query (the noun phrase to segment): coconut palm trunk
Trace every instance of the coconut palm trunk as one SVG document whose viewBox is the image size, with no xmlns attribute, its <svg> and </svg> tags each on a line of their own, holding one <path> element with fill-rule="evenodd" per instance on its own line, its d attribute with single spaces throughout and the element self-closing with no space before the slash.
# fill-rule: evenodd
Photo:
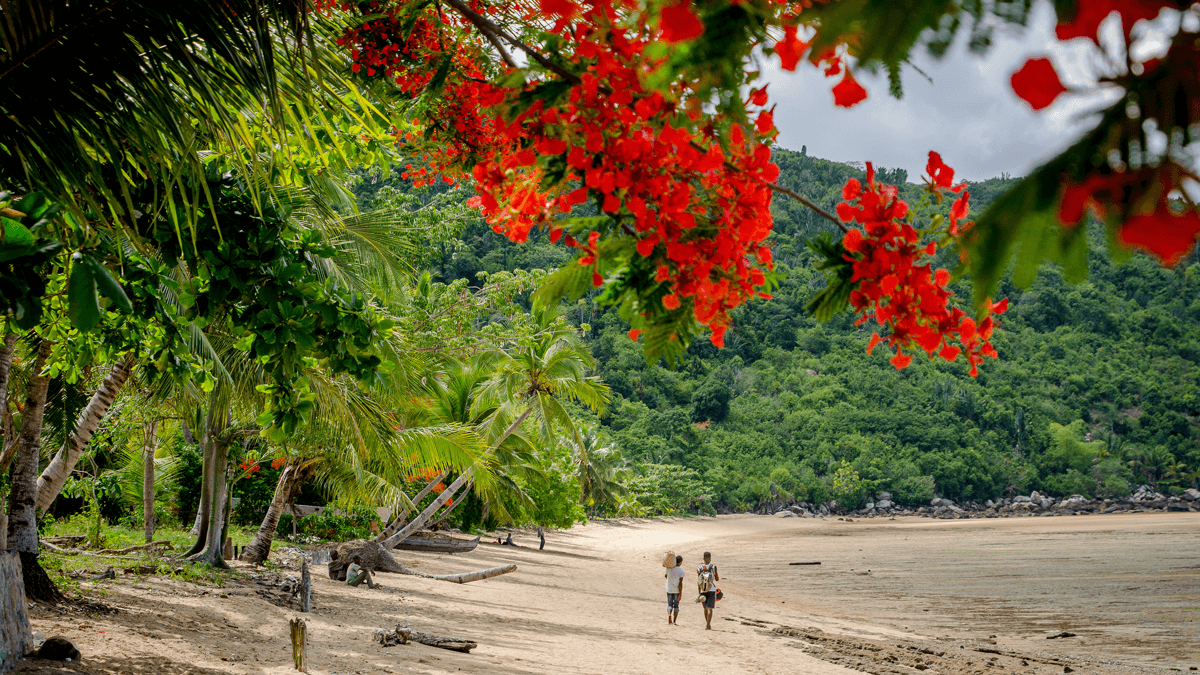
<svg viewBox="0 0 1200 675">
<path fill-rule="evenodd" d="M 189 557 L 203 550 L 207 541 L 208 525 L 211 506 L 211 497 L 213 485 L 213 463 L 212 459 L 213 449 L 210 444 L 206 443 L 203 445 L 202 460 L 202 472 L 200 501 L 197 507 L 197 513 L 193 528 L 190 534 L 197 538 L 192 548 L 183 557 Z"/>
<path fill-rule="evenodd" d="M 223 546 L 225 537 L 228 496 L 228 450 L 222 437 L 212 437 L 207 441 L 212 448 L 211 456 L 213 465 L 212 488 L 210 495 L 210 505 L 203 550 L 187 558 L 193 562 L 206 563 L 219 568 L 227 567 L 223 555 Z"/>
<path fill-rule="evenodd" d="M 211 401 L 203 442 L 203 488 L 198 516 L 200 527 L 195 544 L 185 555 L 188 559 L 202 558 L 206 562 L 210 561 L 215 540 L 217 566 L 225 565 L 221 553 L 224 529 L 224 505 L 227 483 L 228 450 L 225 446 L 224 435 L 229 423 L 229 412 L 225 404 L 219 403 L 214 395 Z"/>
<path fill-rule="evenodd" d="M 10 549 L 35 555 L 38 551 L 38 535 L 36 522 L 37 473 L 41 448 L 41 436 L 48 388 L 50 377 L 42 373 L 54 343 L 43 338 L 39 343 L 26 393 L 26 399 L 22 412 L 22 425 L 18 436 L 12 471 L 12 483 L 9 498 L 7 542 Z"/>
<path fill-rule="evenodd" d="M 404 523 L 407 517 L 411 512 L 411 507 L 405 507 L 403 511 L 381 532 L 375 537 L 375 541 L 380 543 L 386 540 L 400 528 Z M 449 472 L 443 471 L 426 485 L 411 501 L 411 505 L 419 504 L 437 484 L 443 481 Z"/>
<path fill-rule="evenodd" d="M 6 453 L 10 443 L 10 430 L 7 399 L 9 376 L 18 336 L 16 333 L 6 333 L 4 340 L 3 347 L 0 351 L 0 425 L 3 429 L 0 439 L 0 475 L 7 473 L 9 458 Z M 0 499 L 0 550 L 7 549 L 7 516 L 4 501 Z"/>
<path fill-rule="evenodd" d="M 244 561 L 259 564 L 268 558 L 280 518 L 292 500 L 295 492 L 301 481 L 301 473 L 297 467 L 289 465 L 284 468 L 278 480 L 272 500 L 261 524 L 253 540 L 245 547 L 240 559 Z"/>
<path fill-rule="evenodd" d="M 121 358 L 112 368 L 80 414 L 69 438 L 37 480 L 37 510 L 39 514 L 44 514 L 61 490 L 94 433 L 130 375 L 134 362 L 133 354 Z"/>
<path fill-rule="evenodd" d="M 396 533 L 381 543 L 385 549 L 393 548 L 406 538 L 424 526 L 428 520 L 440 510 L 473 476 L 473 469 L 468 469 L 440 494 L 437 499 L 411 522 Z M 513 434 L 534 410 L 534 406 L 530 405 L 505 431 L 492 445 L 492 448 L 499 447 L 507 438 Z"/>
<path fill-rule="evenodd" d="M 462 496 L 443 512 L 434 523 L 435 526 L 438 526 L 446 521 L 455 509 L 459 508 L 468 498 L 468 496 L 473 486 L 473 481 L 469 481 L 462 491 Z"/>
<path fill-rule="evenodd" d="M 147 544 L 152 542 L 156 524 L 154 514 L 155 492 L 155 465 L 154 460 L 157 443 L 157 431 L 158 419 L 148 423 L 145 427 L 143 455 L 143 503 L 144 535 Z"/>
</svg>

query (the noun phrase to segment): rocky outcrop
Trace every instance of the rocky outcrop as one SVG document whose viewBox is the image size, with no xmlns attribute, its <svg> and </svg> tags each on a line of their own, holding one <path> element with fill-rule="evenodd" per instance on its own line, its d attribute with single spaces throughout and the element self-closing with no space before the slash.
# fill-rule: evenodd
<svg viewBox="0 0 1200 675">
<path fill-rule="evenodd" d="M 889 517 L 904 515 L 944 519 L 1016 517 L 1078 515 L 1101 513 L 1159 511 L 1200 512 L 1200 490 L 1191 488 L 1173 496 L 1167 496 L 1147 486 L 1140 486 L 1128 497 L 1109 499 L 1091 499 L 1078 494 L 1063 498 L 1057 498 L 1035 491 L 1029 494 L 958 503 L 948 498 L 934 497 L 927 506 L 902 505 L 895 502 L 891 493 L 878 493 L 861 509 L 850 511 L 840 508 L 835 500 L 817 505 L 807 502 L 778 502 L 766 505 L 757 512 L 782 518 L 791 517 L 805 517 L 810 518 L 834 515 L 850 515 L 858 517 Z"/>
</svg>

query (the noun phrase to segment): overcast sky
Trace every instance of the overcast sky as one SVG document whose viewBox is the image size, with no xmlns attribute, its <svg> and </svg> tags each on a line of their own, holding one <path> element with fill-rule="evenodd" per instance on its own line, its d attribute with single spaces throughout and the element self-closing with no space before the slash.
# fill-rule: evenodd
<svg viewBox="0 0 1200 675">
<path fill-rule="evenodd" d="M 1008 79 L 1029 57 L 1055 53 L 1058 64 L 1070 57 L 1053 37 L 1053 13 L 1047 2 L 1036 7 L 1029 26 L 1022 31 L 997 32 L 992 48 L 982 58 L 967 52 L 961 39 L 942 61 L 934 61 L 922 52 L 913 60 L 933 79 L 932 83 L 910 68 L 903 70 L 905 94 L 901 101 L 890 97 L 885 76 L 859 78 L 870 94 L 868 99 L 850 110 L 835 107 L 830 89 L 838 79 L 826 79 L 820 71 L 804 63 L 792 74 L 775 68 L 767 73 L 772 100 L 778 103 L 774 118 L 780 132 L 778 142 L 782 147 L 797 150 L 806 145 L 808 154 L 837 161 L 871 161 L 880 167 L 908 169 L 910 182 L 922 176 L 929 150 L 937 150 L 960 177 L 978 182 L 1006 172 L 1020 177 L 1070 144 L 1088 125 L 1080 127 L 1080 103 L 1063 98 L 1038 114 L 1012 92 Z"/>
</svg>

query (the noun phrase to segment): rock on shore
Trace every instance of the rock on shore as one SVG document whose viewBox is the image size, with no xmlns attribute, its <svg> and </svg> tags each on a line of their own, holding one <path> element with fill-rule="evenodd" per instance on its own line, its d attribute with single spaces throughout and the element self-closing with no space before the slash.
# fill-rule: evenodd
<svg viewBox="0 0 1200 675">
<path fill-rule="evenodd" d="M 869 499 L 863 508 L 849 511 L 840 507 L 836 501 L 815 504 L 804 501 L 782 501 L 767 505 L 755 512 L 773 515 L 780 518 L 801 517 L 811 518 L 833 515 L 850 515 L 862 517 L 890 517 L 898 515 L 918 515 L 922 517 L 945 519 L 1049 516 L 1152 511 L 1200 511 L 1200 490 L 1190 488 L 1177 495 L 1167 496 L 1146 485 L 1141 485 L 1129 497 L 1106 499 L 1091 499 L 1077 494 L 1064 498 L 1056 498 L 1035 491 L 1027 495 L 1012 495 L 979 501 L 955 502 L 949 498 L 933 497 L 928 505 L 917 506 L 896 504 L 891 493 L 882 492 Z"/>
</svg>

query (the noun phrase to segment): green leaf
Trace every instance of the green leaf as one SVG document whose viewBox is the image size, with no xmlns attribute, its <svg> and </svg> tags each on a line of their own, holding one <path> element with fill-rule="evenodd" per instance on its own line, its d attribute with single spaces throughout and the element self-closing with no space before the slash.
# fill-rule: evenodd
<svg viewBox="0 0 1200 675">
<path fill-rule="evenodd" d="M 103 263 L 91 256 L 85 256 L 84 261 L 91 271 L 100 294 L 114 302 L 121 311 L 129 314 L 133 312 L 132 304 L 121 285 L 116 278 Z"/>
<path fill-rule="evenodd" d="M 540 288 L 534 292 L 531 299 L 535 308 L 555 307 L 563 297 L 568 297 L 572 300 L 577 299 L 593 288 L 592 281 L 592 267 L 580 265 L 577 261 L 572 261 L 555 272 L 543 282 Z"/>
<path fill-rule="evenodd" d="M 68 284 L 68 297 L 69 303 L 68 314 L 74 327 L 84 333 L 89 332 L 99 321 L 101 315 L 97 297 L 95 280 L 90 266 L 83 262 L 84 257 L 79 251 L 72 255 L 73 262 Z"/>
<path fill-rule="evenodd" d="M 427 86 L 427 91 L 437 94 L 441 93 L 444 87 L 452 61 L 451 52 L 446 55 L 442 60 Z"/>
<path fill-rule="evenodd" d="M 6 217 L 0 217 L 0 221 L 3 225 L 3 237 L 0 242 L 8 246 L 27 246 L 31 245 L 35 242 L 35 238 L 32 232 L 21 223 L 13 219 Z"/>
</svg>

